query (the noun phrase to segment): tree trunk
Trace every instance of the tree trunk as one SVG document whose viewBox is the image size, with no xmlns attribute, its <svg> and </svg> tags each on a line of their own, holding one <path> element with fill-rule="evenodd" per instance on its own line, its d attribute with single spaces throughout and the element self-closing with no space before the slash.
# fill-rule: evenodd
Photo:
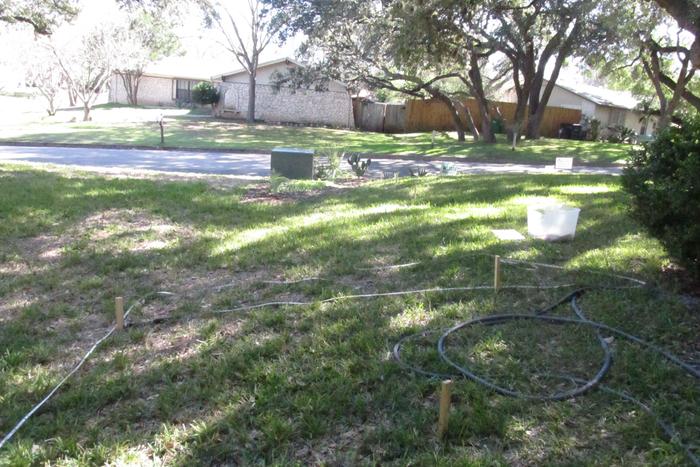
<svg viewBox="0 0 700 467">
<path fill-rule="evenodd" d="M 84 102 L 83 107 L 83 121 L 89 121 L 89 116 L 91 108 L 89 102 Z"/>
<path fill-rule="evenodd" d="M 53 116 L 56 114 L 56 110 L 54 100 L 53 98 L 48 98 L 48 107 L 47 111 L 49 116 Z"/>
<path fill-rule="evenodd" d="M 67 91 L 69 100 L 69 105 L 70 107 L 74 107 L 76 104 L 76 97 L 74 94 L 73 90 L 70 88 L 69 87 Z"/>
<path fill-rule="evenodd" d="M 138 71 L 121 71 L 117 74 L 121 77 L 126 94 L 127 99 L 127 103 L 134 106 L 138 105 L 138 89 L 142 73 Z"/>
<path fill-rule="evenodd" d="M 458 112 L 462 114 L 467 127 L 472 134 L 474 141 L 478 141 L 481 136 L 477 127 L 474 121 L 473 116 L 469 108 L 463 102 L 459 100 L 455 100 L 454 103 Z"/>
<path fill-rule="evenodd" d="M 484 91 L 483 82 L 478 62 L 479 58 L 476 52 L 473 50 L 470 54 L 470 67 L 468 73 L 470 81 L 470 87 L 478 106 L 481 117 L 481 136 L 483 141 L 487 143 L 495 143 L 495 136 L 493 132 L 489 108 L 489 102 Z"/>
<path fill-rule="evenodd" d="M 445 104 L 448 108 L 452 117 L 458 136 L 458 141 L 463 142 L 465 141 L 465 131 L 464 124 L 461 120 L 459 114 L 453 101 L 449 97 L 442 93 L 434 89 L 428 91 L 436 98 Z"/>
<path fill-rule="evenodd" d="M 256 95 L 256 70 L 253 70 L 249 75 L 249 93 L 248 100 L 247 123 L 254 123 L 255 119 Z"/>
<path fill-rule="evenodd" d="M 559 49 L 555 61 L 554 67 L 551 72 L 546 85 L 540 94 L 542 87 L 545 68 L 541 65 L 533 80 L 533 84 L 530 93 L 530 99 L 529 116 L 526 131 L 526 137 L 529 139 L 539 139 L 541 135 L 540 128 L 547 106 L 565 59 L 570 53 L 573 46 L 574 39 L 577 38 L 581 27 L 578 21 L 568 36 Z"/>
<path fill-rule="evenodd" d="M 527 100 L 523 99 L 521 100 L 519 99 L 516 105 L 515 113 L 513 119 L 512 124 L 508 130 L 508 134 L 509 140 L 519 140 L 524 123 L 526 115 L 527 107 Z"/>
<path fill-rule="evenodd" d="M 141 76 L 140 74 L 137 76 L 135 76 L 135 81 L 133 85 L 133 93 L 134 91 L 133 98 L 133 105 L 136 106 L 138 105 L 138 93 L 140 82 Z"/>
</svg>

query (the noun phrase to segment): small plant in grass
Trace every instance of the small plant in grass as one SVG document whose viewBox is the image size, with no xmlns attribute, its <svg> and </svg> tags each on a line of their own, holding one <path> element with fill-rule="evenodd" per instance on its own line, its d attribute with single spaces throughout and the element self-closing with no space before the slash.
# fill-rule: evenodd
<svg viewBox="0 0 700 467">
<path fill-rule="evenodd" d="M 325 188 L 326 185 L 324 181 L 318 180 L 293 180 L 273 173 L 270 178 L 270 188 L 271 192 L 276 193 L 308 192 Z"/>
<path fill-rule="evenodd" d="M 362 160 L 360 154 L 356 153 L 351 153 L 348 157 L 348 162 L 356 176 L 359 178 L 364 176 L 367 170 L 371 164 L 371 158 L 369 158 L 365 161 Z"/>
<path fill-rule="evenodd" d="M 424 168 L 419 168 L 415 170 L 413 168 L 409 168 L 409 172 L 411 177 L 424 177 L 428 175 L 428 171 Z"/>
<path fill-rule="evenodd" d="M 270 180 L 270 191 L 276 193 L 280 192 L 284 184 L 290 180 L 285 177 L 281 176 L 274 172 L 271 173 Z"/>
<path fill-rule="evenodd" d="M 624 189 L 632 195 L 631 214 L 654 236 L 659 239 L 671 255 L 695 277 L 700 278 L 700 201 L 700 117 L 687 121 L 680 127 L 671 127 L 662 132 L 655 141 L 647 144 L 640 150 L 633 151 L 622 178 Z"/>
<path fill-rule="evenodd" d="M 316 153 L 320 160 L 325 160 L 324 163 L 319 165 L 316 169 L 315 178 L 323 180 L 333 180 L 339 176 L 341 171 L 341 162 L 344 155 L 342 151 L 334 149 L 323 149 Z"/>
<path fill-rule="evenodd" d="M 220 94 L 217 88 L 212 83 L 206 82 L 200 82 L 193 87 L 191 97 L 194 103 L 202 105 L 211 105 L 213 109 L 220 99 Z"/>
</svg>

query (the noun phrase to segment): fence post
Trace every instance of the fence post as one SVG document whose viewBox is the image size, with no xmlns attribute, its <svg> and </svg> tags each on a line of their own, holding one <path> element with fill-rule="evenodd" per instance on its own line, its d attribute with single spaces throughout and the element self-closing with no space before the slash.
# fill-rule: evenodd
<svg viewBox="0 0 700 467">
<path fill-rule="evenodd" d="M 443 380 L 441 386 L 439 404 L 438 436 L 441 440 L 446 434 L 448 428 L 450 405 L 451 407 L 451 392 L 453 381 L 451 380 Z"/>
<path fill-rule="evenodd" d="M 500 289 L 501 283 L 501 274 L 500 261 L 500 257 L 501 256 L 497 255 L 494 258 L 494 292 L 496 293 Z"/>
<path fill-rule="evenodd" d="M 115 306 L 116 330 L 124 330 L 124 304 L 123 297 L 120 296 L 115 298 Z"/>
</svg>

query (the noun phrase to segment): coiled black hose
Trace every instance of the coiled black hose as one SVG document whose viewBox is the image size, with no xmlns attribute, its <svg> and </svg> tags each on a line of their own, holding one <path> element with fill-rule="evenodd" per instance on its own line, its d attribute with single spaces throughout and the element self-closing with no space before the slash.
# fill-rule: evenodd
<svg viewBox="0 0 700 467">
<path fill-rule="evenodd" d="M 444 331 L 426 331 L 405 336 L 396 343 L 392 352 L 395 359 L 401 366 L 418 374 L 433 378 L 453 378 L 457 376 L 463 376 L 501 395 L 528 400 L 543 401 L 558 401 L 570 399 L 583 394 L 595 388 L 622 398 L 637 405 L 654 418 L 659 426 L 671 441 L 677 441 L 677 432 L 646 405 L 628 394 L 601 384 L 602 380 L 612 366 L 612 352 L 606 339 L 601 335 L 600 331 L 606 331 L 642 346 L 662 356 L 694 377 L 700 379 L 700 370 L 685 362 L 677 356 L 658 346 L 617 328 L 587 318 L 578 304 L 578 300 L 588 289 L 577 289 L 554 303 L 532 314 L 503 314 L 481 317 L 462 322 Z M 595 328 L 597 338 L 604 354 L 600 368 L 592 378 L 587 380 L 567 375 L 537 374 L 537 376 L 567 380 L 577 385 L 574 389 L 549 395 L 536 395 L 524 393 L 500 386 L 476 373 L 467 367 L 457 363 L 446 354 L 446 348 L 449 336 L 457 331 L 477 325 L 497 326 L 508 322 L 525 320 L 534 321 L 541 321 L 556 325 L 574 324 Z M 458 374 L 451 374 L 436 372 L 407 363 L 402 357 L 401 350 L 408 341 L 433 334 L 440 334 L 437 344 L 437 352 L 442 360 L 456 370 Z M 568 301 L 577 318 L 553 316 L 547 314 Z M 696 466 L 700 466 L 700 461 L 686 445 L 678 443 L 690 461 Z"/>
</svg>

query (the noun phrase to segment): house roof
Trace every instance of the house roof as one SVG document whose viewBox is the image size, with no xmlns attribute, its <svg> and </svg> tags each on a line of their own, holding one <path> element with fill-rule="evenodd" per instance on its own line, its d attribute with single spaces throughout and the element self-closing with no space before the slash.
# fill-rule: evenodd
<svg viewBox="0 0 700 467">
<path fill-rule="evenodd" d="M 172 78 L 189 79 L 207 81 L 211 79 L 212 74 L 216 73 L 218 66 L 212 60 L 193 55 L 187 55 L 183 56 L 176 56 L 168 57 L 147 66 L 144 71 L 145 75 L 166 78 Z"/>
<path fill-rule="evenodd" d="M 286 57 L 282 57 L 264 62 L 258 64 L 258 69 L 265 68 L 265 67 L 277 65 L 282 63 L 291 64 L 298 66 L 303 66 L 303 64 L 293 59 Z M 223 77 L 235 75 L 248 72 L 242 67 L 235 70 L 228 72 L 222 73 L 212 76 L 213 80 L 219 79 L 223 79 Z"/>
<path fill-rule="evenodd" d="M 304 67 L 304 64 L 294 59 L 287 57 L 282 57 L 276 59 L 264 62 L 258 64 L 258 69 L 265 68 L 271 66 L 277 65 L 283 63 L 287 64 L 291 64 L 300 67 Z M 213 80 L 223 80 L 225 77 L 245 73 L 247 73 L 246 69 L 240 68 L 235 70 L 215 75 L 210 78 Z M 347 84 L 335 79 L 330 80 L 337 83 L 347 88 Z"/>
<path fill-rule="evenodd" d="M 575 84 L 557 81 L 556 85 L 570 92 L 586 99 L 598 105 L 620 108 L 632 110 L 638 106 L 639 100 L 634 97 L 629 91 L 618 91 L 591 85 L 579 83 Z"/>
</svg>

